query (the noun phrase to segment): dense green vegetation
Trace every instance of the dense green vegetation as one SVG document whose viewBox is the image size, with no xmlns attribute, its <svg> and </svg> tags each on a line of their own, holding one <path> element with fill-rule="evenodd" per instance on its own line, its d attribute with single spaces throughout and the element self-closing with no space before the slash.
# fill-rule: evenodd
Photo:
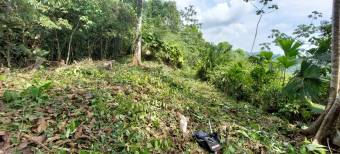
<svg viewBox="0 0 340 154">
<path fill-rule="evenodd" d="M 34 63 L 38 57 L 53 61 L 59 61 L 64 60 L 70 62 L 84 58 L 101 59 L 115 59 L 132 53 L 135 36 L 133 30 L 136 24 L 135 2 L 131 1 L 126 1 L 107 0 L 100 2 L 94 0 L 74 2 L 61 0 L 50 1 L 22 0 L 15 1 L 5 0 L 0 3 L 1 8 L 0 20 L 2 24 L 0 31 L 1 40 L 1 63 L 7 67 L 16 66 L 26 66 Z M 206 42 L 203 39 L 197 23 L 190 23 L 195 17 L 190 9 L 180 12 L 176 9 L 175 2 L 164 2 L 160 0 L 149 1 L 145 6 L 143 25 L 144 56 L 164 61 L 169 64 L 181 66 L 184 61 L 184 51 L 188 51 L 186 56 L 194 58 L 191 54 L 196 54 L 203 49 L 199 45 Z M 187 24 L 183 24 L 180 16 L 186 16 Z"/>
<path fill-rule="evenodd" d="M 190 133 L 200 129 L 208 130 L 208 121 L 212 122 L 216 130 L 220 135 L 224 153 L 293 153 L 325 152 L 327 148 L 311 142 L 297 131 L 314 120 L 324 111 L 327 104 L 331 74 L 331 24 L 327 21 L 318 21 L 322 14 L 314 11 L 309 17 L 318 24 L 299 25 L 292 34 L 285 34 L 276 29 L 272 30 L 272 42 L 262 43 L 262 50 L 251 54 L 241 49 L 236 49 L 229 42 L 209 43 L 203 37 L 195 9 L 192 5 L 179 12 L 174 1 L 152 0 L 144 2 L 143 9 L 140 8 L 140 1 L 126 0 L 88 0 L 80 1 L 58 0 L 0 0 L 0 61 L 1 65 L 0 84 L 0 147 L 6 152 L 18 152 L 33 151 L 37 153 L 161 153 L 203 153 L 195 141 L 182 135 L 178 123 L 180 114 L 189 117 L 189 127 Z M 135 49 L 138 37 L 135 31 L 138 20 L 138 9 L 142 11 L 142 52 L 143 66 L 137 67 L 128 64 Z M 271 51 L 270 45 L 276 45 L 285 54 L 276 56 L 277 51 Z M 259 1 L 270 9 L 278 9 L 277 5 L 269 5 L 270 0 Z M 257 14 L 262 16 L 262 10 Z"/>
<path fill-rule="evenodd" d="M 262 51 L 255 55 L 249 56 L 240 51 L 233 51 L 230 44 L 221 43 L 214 47 L 205 54 L 207 56 L 202 61 L 202 66 L 198 69 L 197 74 L 202 80 L 207 80 L 214 84 L 219 88 L 237 100 L 243 100 L 258 106 L 271 113 L 275 112 L 285 118 L 292 120 L 309 120 L 313 118 L 313 114 L 317 114 L 321 112 L 322 108 L 314 103 L 321 103 L 326 102 L 329 82 L 328 80 L 330 71 L 330 26 L 328 22 L 323 22 L 319 25 L 302 25 L 298 27 L 292 37 L 285 34 L 275 35 L 274 43 L 278 45 L 285 54 L 281 56 L 276 56 L 270 51 Z M 305 44 L 309 43 L 315 45 L 311 48 L 302 50 L 302 45 L 304 40 L 308 40 Z M 303 34 L 299 31 L 305 32 L 302 28 L 312 29 L 309 33 Z M 296 35 L 298 39 L 293 39 Z M 289 68 L 296 67 L 293 69 Z"/>
</svg>

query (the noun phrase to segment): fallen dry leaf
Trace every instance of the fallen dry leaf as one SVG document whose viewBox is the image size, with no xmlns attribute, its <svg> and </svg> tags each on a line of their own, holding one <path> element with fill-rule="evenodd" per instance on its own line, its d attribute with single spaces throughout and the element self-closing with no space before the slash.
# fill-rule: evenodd
<svg viewBox="0 0 340 154">
<path fill-rule="evenodd" d="M 81 124 L 77 129 L 75 133 L 74 138 L 77 139 L 81 137 L 83 133 L 83 128 Z"/>
<path fill-rule="evenodd" d="M 21 150 L 27 147 L 30 143 L 30 141 L 29 143 L 27 139 L 23 139 L 20 144 L 19 143 L 18 149 Z"/>
<path fill-rule="evenodd" d="M 60 124 L 58 126 L 59 131 L 63 131 L 64 130 L 67 123 L 67 121 L 62 121 L 64 122 L 60 122 Z"/>
<path fill-rule="evenodd" d="M 40 134 L 41 133 L 45 131 L 47 129 L 48 125 L 48 124 L 45 118 L 40 118 L 37 123 L 37 127 L 36 132 Z"/>
<path fill-rule="evenodd" d="M 67 144 L 70 148 L 71 149 L 71 153 L 76 153 L 76 143 L 72 142 L 68 142 Z"/>
<path fill-rule="evenodd" d="M 46 112 L 50 114 L 54 113 L 53 109 L 49 106 L 46 108 Z"/>
<path fill-rule="evenodd" d="M 50 124 L 56 124 L 56 121 L 49 119 L 51 120 L 47 120 L 47 123 Z"/>
<path fill-rule="evenodd" d="M 10 147 L 10 135 L 9 133 L 4 131 L 0 131 L 0 149 L 4 149 L 5 150 Z"/>
<path fill-rule="evenodd" d="M 24 133 L 23 137 L 27 138 L 27 139 L 39 144 L 42 144 L 45 140 L 46 142 L 46 136 L 40 135 L 42 136 L 33 136 L 25 134 Z"/>
<path fill-rule="evenodd" d="M 186 117 L 180 113 L 178 111 L 177 116 L 179 116 L 180 120 L 180 128 L 183 135 L 184 136 L 186 137 L 188 135 L 188 131 L 187 127 L 189 120 L 189 119 L 190 118 Z"/>
<path fill-rule="evenodd" d="M 84 125 L 83 128 L 83 133 L 86 134 L 91 134 L 92 132 L 91 128 L 89 128 L 89 126 Z"/>
<path fill-rule="evenodd" d="M 0 99 L 0 110 L 1 112 L 4 108 L 4 105 L 2 104 L 4 104 L 2 99 Z M 0 90 L 1 92 L 1 87 L 0 86 Z M 2 94 L 0 92 L 0 94 L 1 96 Z M 1 82 L 0 84 L 1 86 Z"/>
<path fill-rule="evenodd" d="M 61 137 L 61 135 L 59 134 L 55 134 L 53 137 L 49 138 L 48 138 L 46 142 L 48 143 L 53 142 L 60 139 Z"/>
<path fill-rule="evenodd" d="M 31 147 L 27 147 L 21 150 L 22 154 L 34 154 L 34 151 L 32 151 Z"/>
<path fill-rule="evenodd" d="M 105 128 L 102 130 L 106 133 L 111 133 L 113 131 L 112 128 Z"/>
<path fill-rule="evenodd" d="M 43 144 L 46 140 L 47 139 L 46 136 L 40 135 L 42 136 L 32 136 L 27 134 L 23 134 L 23 137 L 29 140 L 30 141 L 31 141 L 43 148 L 48 151 L 50 151 L 50 149 Z"/>
<path fill-rule="evenodd" d="M 46 137 L 42 135 L 43 136 L 32 136 L 26 135 L 23 137 L 25 137 L 30 140 L 36 143 L 42 144 L 43 143 L 46 141 Z"/>
<path fill-rule="evenodd" d="M 73 100 L 77 99 L 77 98 L 76 94 L 69 94 L 68 97 L 69 100 Z"/>
<path fill-rule="evenodd" d="M 86 93 L 85 95 L 85 99 L 89 100 L 93 98 L 94 96 L 90 93 Z"/>
<path fill-rule="evenodd" d="M 89 126 L 90 128 L 94 128 L 95 122 L 96 124 L 96 119 L 94 118 L 90 121 Z"/>
<path fill-rule="evenodd" d="M 10 124 L 12 121 L 10 117 L 1 117 L 0 119 L 0 123 L 5 124 Z"/>
<path fill-rule="evenodd" d="M 60 140 L 55 143 L 56 144 L 54 145 L 61 146 L 67 143 L 71 142 L 72 141 L 68 139 L 66 140 Z"/>
<path fill-rule="evenodd" d="M 39 107 L 35 109 L 37 111 L 42 113 L 46 110 L 40 107 Z"/>
<path fill-rule="evenodd" d="M 87 118 L 89 118 L 89 119 L 93 117 L 93 113 L 89 111 L 85 111 L 87 112 Z"/>
</svg>

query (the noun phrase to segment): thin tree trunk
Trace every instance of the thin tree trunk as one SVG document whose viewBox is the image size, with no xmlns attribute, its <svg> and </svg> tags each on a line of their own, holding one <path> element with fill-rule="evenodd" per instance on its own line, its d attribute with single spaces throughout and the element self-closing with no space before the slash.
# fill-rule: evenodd
<svg viewBox="0 0 340 154">
<path fill-rule="evenodd" d="M 88 56 L 90 59 L 91 57 L 90 44 L 90 43 L 89 39 L 87 42 Z"/>
<path fill-rule="evenodd" d="M 102 38 L 100 38 L 100 59 L 103 59 L 103 44 L 102 46 L 103 42 L 102 44 Z"/>
<path fill-rule="evenodd" d="M 330 87 L 329 103 L 325 111 L 325 116 L 314 138 L 313 142 L 316 143 L 321 143 L 326 136 L 329 135 L 329 131 L 333 128 L 336 119 L 339 115 L 338 109 L 339 109 L 340 102 L 339 87 L 339 78 L 340 46 L 340 0 L 333 0 L 333 17 L 332 38 L 332 73 Z M 334 101 L 334 97 L 336 98 Z"/>
<path fill-rule="evenodd" d="M 104 59 L 108 59 L 107 58 L 108 44 L 108 39 L 106 37 L 105 42 L 105 48 L 104 55 Z"/>
<path fill-rule="evenodd" d="M 79 24 L 80 21 L 79 20 L 76 26 L 72 32 L 70 36 L 68 47 L 68 51 L 67 55 L 66 64 L 69 64 L 70 56 L 71 52 L 71 48 L 73 37 L 75 33 L 78 28 Z"/>
<path fill-rule="evenodd" d="M 116 56 L 116 51 L 117 53 L 116 48 L 116 37 L 118 36 L 114 36 L 111 42 L 113 44 L 112 47 L 111 51 L 112 49 L 111 53 L 112 51 L 112 57 L 115 58 Z"/>
<path fill-rule="evenodd" d="M 287 71 L 286 68 L 284 68 L 283 73 L 283 77 L 282 86 L 286 85 L 285 84 L 286 72 Z"/>
<path fill-rule="evenodd" d="M 11 68 L 11 56 L 9 47 L 7 47 L 6 53 L 7 51 L 6 55 L 7 65 L 8 68 Z"/>
<path fill-rule="evenodd" d="M 136 30 L 136 34 L 137 38 L 135 44 L 135 48 L 134 55 L 132 63 L 134 65 L 142 65 L 141 59 L 142 45 L 142 14 L 143 0 L 137 0 L 137 7 L 138 17 L 138 21 Z"/>
<path fill-rule="evenodd" d="M 58 36 L 58 32 L 55 33 L 56 35 L 57 49 L 57 61 L 60 61 L 61 59 L 61 53 L 60 44 Z"/>
<path fill-rule="evenodd" d="M 262 19 L 263 15 L 264 14 L 261 14 L 256 26 L 255 36 L 254 37 L 252 45 L 251 52 L 253 52 L 256 41 L 257 38 L 259 25 Z"/>
<path fill-rule="evenodd" d="M 122 42 L 121 39 L 122 38 L 117 38 L 116 43 L 116 49 L 118 52 L 118 56 L 120 57 L 130 54 L 127 52 L 123 52 L 121 51 L 121 47 L 120 47 Z M 131 53 L 131 50 L 130 51 Z"/>
<path fill-rule="evenodd" d="M 22 32 L 22 42 L 25 46 L 25 29 L 23 29 Z"/>
<path fill-rule="evenodd" d="M 6 50 L 5 55 L 7 63 L 7 67 L 10 68 L 11 68 L 11 47 L 10 46 L 11 42 L 11 38 L 9 34 L 7 37 L 8 38 L 7 47 L 4 49 Z"/>
</svg>

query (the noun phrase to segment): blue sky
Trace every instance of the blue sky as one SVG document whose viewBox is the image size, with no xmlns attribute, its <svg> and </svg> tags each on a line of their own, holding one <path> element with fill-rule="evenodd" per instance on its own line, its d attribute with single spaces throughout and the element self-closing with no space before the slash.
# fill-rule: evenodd
<svg viewBox="0 0 340 154">
<path fill-rule="evenodd" d="M 243 2 L 243 0 L 175 0 L 179 9 L 183 9 L 185 6 L 194 5 L 198 13 L 198 18 L 203 25 L 202 28 L 203 33 L 206 40 L 217 43 L 223 41 L 227 41 L 234 45 L 234 47 L 244 49 L 249 52 L 250 50 L 258 18 L 255 14 L 255 10 L 253 6 L 248 3 Z M 254 52 L 259 50 L 258 44 L 264 42 L 268 42 L 271 40 L 266 37 L 271 34 L 271 29 L 277 29 L 290 35 L 297 25 L 305 23 L 308 24 L 312 21 L 307 16 L 313 11 L 318 11 L 323 13 L 323 20 L 329 20 L 331 17 L 332 0 L 274 0 L 279 6 L 280 9 L 270 14 L 265 15 L 259 28 L 259 34 Z M 283 53 L 279 49 L 274 47 L 273 49 L 275 53 Z"/>
</svg>

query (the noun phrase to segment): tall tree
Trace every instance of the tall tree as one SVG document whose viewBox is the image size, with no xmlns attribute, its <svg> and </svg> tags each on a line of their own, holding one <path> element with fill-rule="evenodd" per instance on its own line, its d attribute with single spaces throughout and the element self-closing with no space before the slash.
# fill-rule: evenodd
<svg viewBox="0 0 340 154">
<path fill-rule="evenodd" d="M 251 52 L 253 52 L 256 41 L 258 35 L 258 31 L 260 23 L 261 22 L 264 15 L 267 14 L 271 13 L 276 10 L 278 9 L 278 5 L 272 4 L 273 5 L 269 4 L 274 0 L 258 0 L 260 1 L 255 1 L 255 3 L 250 2 L 252 3 L 251 4 L 256 10 L 256 15 L 260 16 L 257 22 L 254 36 L 251 49 Z M 253 1 L 251 0 L 243 0 L 246 2 Z M 260 4 L 260 6 L 258 6 L 257 7 L 256 2 Z"/>
<path fill-rule="evenodd" d="M 143 4 L 143 0 L 137 0 L 137 14 L 138 20 L 136 30 L 136 39 L 135 44 L 134 55 L 132 63 L 134 65 L 142 65 L 141 57 L 142 47 L 142 16 Z"/>
<path fill-rule="evenodd" d="M 333 0 L 333 9 L 332 44 L 332 54 L 331 61 L 332 59 L 331 65 L 332 69 L 330 87 L 328 103 L 325 111 L 324 112 L 311 127 L 309 131 L 317 130 L 316 134 L 313 141 L 315 143 L 320 143 L 324 140 L 326 136 L 330 134 L 335 127 L 335 122 L 338 118 L 338 124 L 340 119 L 338 109 L 339 111 L 340 104 L 339 83 L 339 79 L 340 45 L 340 0 Z"/>
<path fill-rule="evenodd" d="M 77 24 L 73 30 L 70 36 L 68 45 L 68 49 L 66 61 L 66 64 L 69 64 L 71 52 L 71 48 L 73 39 L 73 37 L 78 28 L 80 20 L 79 22 L 78 20 Z"/>
</svg>

